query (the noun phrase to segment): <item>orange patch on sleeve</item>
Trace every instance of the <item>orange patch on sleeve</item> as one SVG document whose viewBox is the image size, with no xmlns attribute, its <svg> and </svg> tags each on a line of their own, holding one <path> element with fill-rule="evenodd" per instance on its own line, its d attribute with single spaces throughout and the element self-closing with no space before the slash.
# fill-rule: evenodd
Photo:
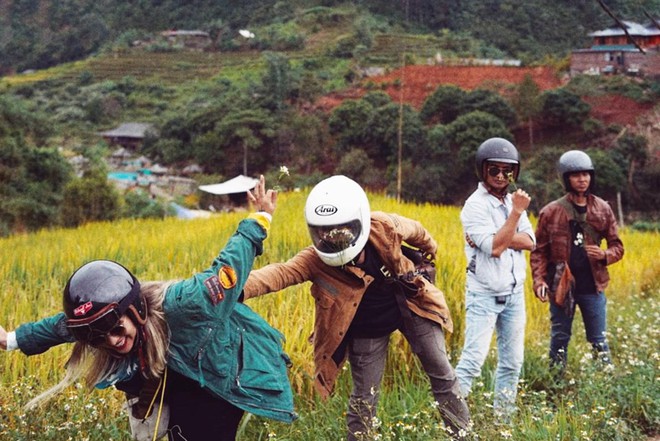
<svg viewBox="0 0 660 441">
<path fill-rule="evenodd" d="M 235 286 L 237 282 L 237 275 L 235 271 L 232 267 L 228 266 L 224 266 L 220 269 L 219 274 L 220 282 L 221 286 L 225 289 L 229 289 Z"/>
</svg>

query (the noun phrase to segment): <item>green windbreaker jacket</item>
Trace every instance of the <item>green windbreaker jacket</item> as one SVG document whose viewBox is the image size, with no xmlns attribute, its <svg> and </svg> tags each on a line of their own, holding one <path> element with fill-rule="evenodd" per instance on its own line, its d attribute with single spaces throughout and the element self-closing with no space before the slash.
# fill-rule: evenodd
<svg viewBox="0 0 660 441">
<path fill-rule="evenodd" d="M 166 293 L 163 306 L 171 335 L 168 358 L 168 367 L 198 382 L 201 386 L 246 411 L 261 416 L 291 423 L 297 417 L 293 409 L 293 397 L 287 375 L 289 360 L 282 347 L 283 335 L 248 307 L 238 301 L 256 255 L 262 254 L 262 243 L 268 231 L 255 219 L 246 219 L 240 223 L 236 232 L 208 269 L 189 278 L 172 284 Z M 65 327 L 66 316 L 61 313 L 37 322 L 24 324 L 16 329 L 16 337 L 20 350 L 29 355 L 40 353 L 58 344 L 73 341 Z"/>
</svg>

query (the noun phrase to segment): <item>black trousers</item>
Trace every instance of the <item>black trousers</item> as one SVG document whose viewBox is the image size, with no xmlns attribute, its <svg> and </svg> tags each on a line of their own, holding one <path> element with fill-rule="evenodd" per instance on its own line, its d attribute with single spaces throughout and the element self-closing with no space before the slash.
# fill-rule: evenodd
<svg viewBox="0 0 660 441">
<path fill-rule="evenodd" d="M 168 436 L 169 441 L 235 441 L 237 430 L 244 411 L 224 400 L 212 395 L 207 391 L 200 387 L 198 383 L 169 369 L 166 390 L 167 398 L 170 409 L 170 418 Z"/>
</svg>

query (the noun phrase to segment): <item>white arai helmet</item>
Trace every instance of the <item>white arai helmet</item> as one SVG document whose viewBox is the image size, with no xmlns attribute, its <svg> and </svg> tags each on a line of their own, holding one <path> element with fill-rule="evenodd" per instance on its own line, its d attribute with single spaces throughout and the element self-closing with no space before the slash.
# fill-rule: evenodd
<svg viewBox="0 0 660 441">
<path fill-rule="evenodd" d="M 370 206 L 366 194 L 360 185 L 343 175 L 336 175 L 322 181 L 313 188 L 307 199 L 305 207 L 305 217 L 315 250 L 322 261 L 331 266 L 339 266 L 344 265 L 353 260 L 361 251 L 368 241 L 370 229 Z"/>
</svg>

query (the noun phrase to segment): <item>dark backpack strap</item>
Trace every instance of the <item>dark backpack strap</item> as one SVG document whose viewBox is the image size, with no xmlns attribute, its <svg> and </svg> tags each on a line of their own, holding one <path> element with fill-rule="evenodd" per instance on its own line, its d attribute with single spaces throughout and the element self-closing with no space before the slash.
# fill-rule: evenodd
<svg viewBox="0 0 660 441">
<path fill-rule="evenodd" d="M 600 245 L 602 237 L 591 225 L 587 223 L 586 218 L 586 213 L 578 213 L 574 205 L 568 200 L 567 195 L 565 195 L 557 200 L 557 201 L 564 209 L 567 213 L 569 218 L 575 220 L 580 226 L 585 233 L 589 235 L 589 236 L 595 244 Z"/>
</svg>

